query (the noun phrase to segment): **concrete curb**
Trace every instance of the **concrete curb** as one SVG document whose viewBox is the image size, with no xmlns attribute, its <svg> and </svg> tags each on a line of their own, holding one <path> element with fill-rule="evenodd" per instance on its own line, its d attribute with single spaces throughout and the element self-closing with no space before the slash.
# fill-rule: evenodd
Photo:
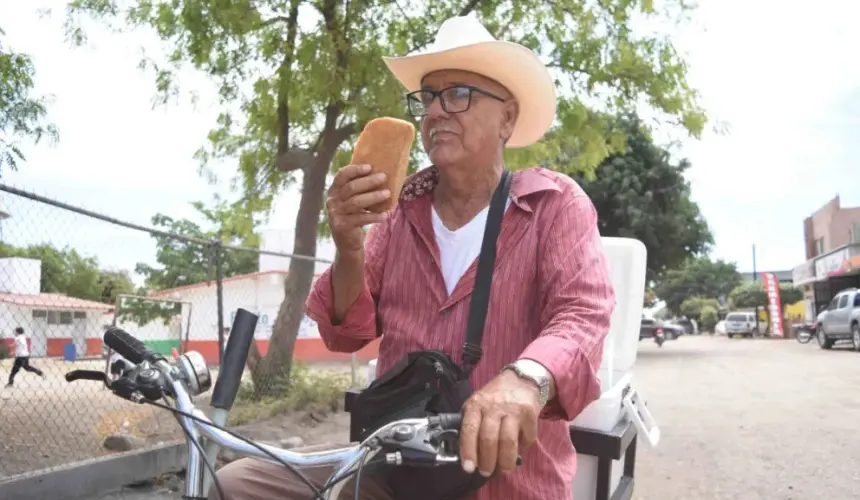
<svg viewBox="0 0 860 500">
<path fill-rule="evenodd" d="M 17 500 L 79 500 L 94 497 L 114 491 L 126 485 L 154 478 L 168 472 L 176 472 L 185 468 L 187 459 L 185 442 L 174 442 L 134 451 L 72 463 L 48 470 L 14 476 L 0 480 L 0 499 Z"/>
</svg>

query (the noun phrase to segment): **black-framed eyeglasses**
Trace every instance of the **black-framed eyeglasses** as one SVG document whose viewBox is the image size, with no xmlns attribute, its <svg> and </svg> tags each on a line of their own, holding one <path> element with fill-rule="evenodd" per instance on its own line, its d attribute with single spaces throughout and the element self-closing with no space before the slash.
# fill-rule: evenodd
<svg viewBox="0 0 860 500">
<path fill-rule="evenodd" d="M 503 102 L 507 99 L 476 87 L 465 85 L 457 85 L 438 90 L 424 89 L 412 92 L 406 95 L 407 106 L 411 115 L 416 118 L 420 118 L 427 115 L 427 113 L 434 100 L 438 97 L 443 110 L 448 113 L 461 113 L 467 111 L 470 107 L 474 92 Z"/>
</svg>

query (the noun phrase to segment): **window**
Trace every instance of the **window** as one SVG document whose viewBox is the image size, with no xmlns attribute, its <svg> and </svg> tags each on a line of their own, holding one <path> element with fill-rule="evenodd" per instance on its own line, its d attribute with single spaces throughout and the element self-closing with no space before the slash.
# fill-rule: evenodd
<svg viewBox="0 0 860 500">
<path fill-rule="evenodd" d="M 860 293 L 857 293 L 854 298 L 853 307 L 860 307 Z"/>
<path fill-rule="evenodd" d="M 32 315 L 33 319 L 47 321 L 48 324 L 53 325 L 69 325 L 73 323 L 73 320 L 82 320 L 86 319 L 86 311 L 75 311 L 41 310 L 33 310 Z"/>
<path fill-rule="evenodd" d="M 823 237 L 822 237 L 815 240 L 816 251 L 816 255 L 820 255 L 824 254 L 824 244 Z"/>
<path fill-rule="evenodd" d="M 849 229 L 849 243 L 860 244 L 860 222 L 854 222 L 851 229 Z"/>
<path fill-rule="evenodd" d="M 833 310 L 837 308 L 837 304 L 839 299 L 838 295 L 837 297 L 834 297 L 827 308 L 829 310 Z"/>
<path fill-rule="evenodd" d="M 847 294 L 843 295 L 842 295 L 839 301 L 839 303 L 838 308 L 841 309 L 847 306 L 849 296 Z"/>
<path fill-rule="evenodd" d="M 47 323 L 51 325 L 67 325 L 72 324 L 73 315 L 71 311 L 60 311 L 52 310 L 47 312 Z"/>
</svg>

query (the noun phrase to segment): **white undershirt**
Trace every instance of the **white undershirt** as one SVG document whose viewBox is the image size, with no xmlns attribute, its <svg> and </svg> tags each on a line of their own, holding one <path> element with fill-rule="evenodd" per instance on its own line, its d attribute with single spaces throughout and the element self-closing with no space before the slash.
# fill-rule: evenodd
<svg viewBox="0 0 860 500">
<path fill-rule="evenodd" d="M 489 207 L 485 207 L 470 221 L 455 231 L 450 230 L 445 227 L 434 207 L 432 209 L 432 221 L 437 244 L 439 248 L 442 271 L 447 291 L 450 296 L 460 279 L 479 256 L 488 214 Z M 506 208 L 511 204 L 508 198 Z"/>
</svg>

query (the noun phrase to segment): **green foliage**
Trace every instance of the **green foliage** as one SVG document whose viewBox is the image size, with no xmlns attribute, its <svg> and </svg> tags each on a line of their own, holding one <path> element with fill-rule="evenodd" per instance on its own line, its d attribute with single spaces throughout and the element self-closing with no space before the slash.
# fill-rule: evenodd
<svg viewBox="0 0 860 500">
<path fill-rule="evenodd" d="M 155 300 L 144 297 L 145 293 L 141 290 L 137 296 L 123 296 L 117 308 L 117 322 L 131 322 L 140 327 L 142 327 L 156 320 L 160 320 L 166 327 L 172 318 L 182 313 L 182 304 L 178 302 L 167 302 L 159 300 Z"/>
<path fill-rule="evenodd" d="M 737 270 L 735 263 L 730 263 L 720 260 L 713 261 L 705 257 L 688 260 L 680 269 L 673 269 L 666 271 L 655 288 L 657 295 L 666 303 L 666 307 L 672 312 L 678 315 L 682 315 L 681 304 L 689 298 L 694 297 L 710 299 L 720 297 L 721 295 L 728 296 L 731 291 L 741 283 L 741 277 Z"/>
<path fill-rule="evenodd" d="M 668 269 L 680 267 L 687 259 L 706 253 L 713 242 L 713 236 L 698 206 L 691 198 L 690 184 L 683 175 L 690 165 L 685 159 L 676 164 L 671 161 L 670 152 L 654 143 L 639 118 L 630 113 L 616 119 L 616 128 L 626 133 L 626 150 L 610 156 L 603 161 L 593 175 L 579 174 L 573 176 L 589 195 L 598 213 L 598 225 L 603 236 L 635 238 L 643 242 L 647 250 L 647 282 L 657 279 Z"/>
<path fill-rule="evenodd" d="M 53 142 L 60 138 L 56 126 L 46 122 L 48 99 L 44 97 L 36 97 L 31 94 L 34 86 L 35 68 L 30 57 L 10 50 L 4 41 L 5 33 L 0 27 L 0 172 L 4 166 L 16 171 L 18 162 L 25 160 L 18 141 L 24 137 L 37 142 L 46 137 Z"/>
<path fill-rule="evenodd" d="M 97 258 L 83 256 L 73 249 L 66 248 L 60 249 L 44 244 L 20 248 L 0 243 L 0 258 L 15 257 L 37 259 L 41 261 L 41 278 L 40 289 L 42 293 L 56 293 L 87 300 L 113 304 L 116 296 L 122 293 L 130 293 L 135 289 L 127 271 L 101 270 Z"/>
<path fill-rule="evenodd" d="M 404 55 L 428 46 L 444 19 L 473 12 L 497 38 L 519 42 L 539 53 L 554 72 L 560 93 L 556 126 L 538 145 L 506 153 L 509 168 L 541 164 L 566 173 L 587 172 L 623 146 L 624 134 L 590 107 L 612 114 L 646 104 L 657 119 L 680 126 L 698 138 L 707 120 L 694 92 L 686 82 L 686 66 L 666 34 L 633 34 L 632 25 L 650 21 L 676 21 L 689 11 L 686 0 L 669 0 L 658 13 L 649 1 L 618 0 L 586 3 L 572 0 L 410 2 L 327 0 L 238 0 L 230 2 L 203 0 L 72 0 L 68 7 L 67 36 L 77 44 L 86 40 L 81 23 L 85 16 L 100 19 L 125 31 L 141 28 L 154 31 L 167 49 L 166 62 L 143 61 L 143 66 L 154 69 L 157 94 L 162 103 L 179 95 L 178 69 L 189 64 L 211 76 L 223 108 L 204 146 L 195 154 L 207 176 L 218 178 L 209 167 L 218 160 L 237 160 L 236 183 L 249 210 L 267 213 L 275 195 L 294 180 L 294 173 L 302 171 L 302 199 L 296 218 L 295 254 L 315 255 L 325 191 L 327 175 L 345 165 L 351 156 L 352 140 L 368 120 L 380 116 L 407 118 L 402 88 L 380 60 L 383 55 Z M 290 264 L 285 293 L 266 356 L 253 370 L 261 381 L 276 372 L 289 374 L 294 342 L 314 273 L 312 263 L 294 259 Z M 151 272 L 148 283 L 166 287 L 202 279 L 201 274 L 191 275 L 208 261 L 204 252 L 169 249 L 170 243 L 160 242 L 160 263 L 170 261 L 182 274 Z M 413 168 L 421 157 L 417 146 L 413 152 Z M 195 227 L 176 227 L 193 233 Z M 167 227 L 177 221 L 161 220 Z"/>
<path fill-rule="evenodd" d="M 767 307 L 767 295 L 763 287 L 763 283 L 759 281 L 747 283 L 734 288 L 729 295 L 729 300 L 733 308 L 742 308 Z M 800 289 L 796 288 L 791 285 L 781 283 L 779 286 L 780 294 L 780 301 L 783 308 L 787 305 L 795 303 L 803 298 L 803 293 Z"/>
<path fill-rule="evenodd" d="M 703 331 L 714 332 L 716 325 L 718 322 L 718 313 L 717 308 L 707 305 L 709 306 L 704 306 L 701 310 L 699 323 L 701 328 Z"/>
<path fill-rule="evenodd" d="M 253 232 L 257 222 L 253 214 L 253 209 L 239 202 L 229 203 L 217 198 L 213 208 L 208 208 L 198 201 L 193 205 L 212 229 L 205 230 L 196 223 L 186 219 L 177 220 L 159 213 L 152 217 L 153 226 L 169 233 L 195 239 L 201 243 L 184 241 L 170 236 L 154 234 L 157 248 L 156 260 L 160 267 L 154 267 L 144 263 L 137 263 L 136 271 L 144 276 L 147 288 L 157 290 L 179 287 L 215 280 L 215 263 L 212 242 L 255 248 L 259 247 L 259 236 Z M 258 253 L 252 252 L 223 250 L 221 254 L 222 272 L 225 277 L 255 272 L 258 268 Z M 149 308 L 162 308 L 156 304 L 150 304 Z M 174 305 L 166 305 L 169 312 Z"/>
<path fill-rule="evenodd" d="M 540 53 L 556 73 L 560 91 L 558 126 L 543 142 L 525 150 L 509 151 L 508 159 L 513 168 L 542 163 L 566 172 L 589 171 L 623 144 L 623 134 L 613 133 L 611 120 L 595 114 L 577 96 L 592 95 L 603 111 L 625 110 L 643 101 L 666 120 L 699 137 L 707 119 L 686 79 L 686 65 L 666 34 L 633 34 L 632 23 L 645 19 L 680 20 L 691 10 L 685 0 L 668 1 L 659 13 L 652 4 L 623 0 L 589 3 L 574 1 L 464 1 L 403 4 L 373 1 L 361 3 L 333 0 L 321 2 L 271 0 L 212 3 L 206 0 L 153 1 L 75 0 L 69 3 L 66 33 L 72 41 L 83 43 L 82 16 L 96 17 L 124 29 L 151 28 L 169 47 L 166 63 L 143 62 L 154 70 L 158 96 L 163 103 L 179 94 L 178 67 L 188 63 L 210 75 L 218 87 L 219 96 L 226 108 L 197 156 L 204 165 L 218 158 L 238 158 L 240 183 L 246 193 L 267 201 L 290 181 L 290 172 L 304 168 L 328 146 L 338 149 L 332 167 L 344 166 L 350 156 L 350 146 L 344 143 L 369 119 L 381 115 L 406 117 L 401 88 L 382 63 L 382 55 L 403 55 L 430 44 L 442 20 L 475 11 L 483 23 L 498 37 L 521 43 Z"/>
<path fill-rule="evenodd" d="M 660 320 L 666 320 L 670 319 L 671 315 L 671 312 L 665 307 L 661 307 L 658 311 L 654 313 L 654 318 Z"/>
<path fill-rule="evenodd" d="M 689 319 L 693 319 L 700 323 L 703 321 L 702 315 L 704 310 L 710 308 L 715 311 L 719 310 L 719 302 L 715 299 L 707 299 L 696 297 L 692 297 L 683 301 L 680 306 L 680 310 L 682 315 Z"/>
<path fill-rule="evenodd" d="M 268 386 L 266 395 L 262 397 L 250 381 L 243 382 L 237 394 L 236 405 L 231 413 L 231 424 L 236 425 L 250 421 L 262 419 L 298 410 L 311 410 L 327 412 L 337 412 L 342 405 L 344 392 L 350 385 L 350 380 L 347 374 L 333 371 L 311 369 L 305 363 L 295 362 L 289 380 L 274 382 Z"/>
</svg>

